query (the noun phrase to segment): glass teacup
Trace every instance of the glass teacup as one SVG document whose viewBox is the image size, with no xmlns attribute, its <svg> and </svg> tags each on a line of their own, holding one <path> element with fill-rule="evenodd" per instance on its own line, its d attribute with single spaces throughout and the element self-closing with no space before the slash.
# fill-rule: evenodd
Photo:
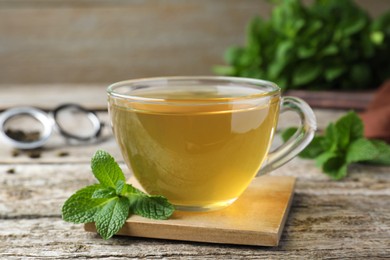
<svg viewBox="0 0 390 260">
<path fill-rule="evenodd" d="M 108 87 L 109 111 L 114 134 L 126 163 L 146 192 L 165 196 L 178 210 L 197 211 L 213 210 L 228 206 L 239 197 L 255 177 L 271 171 L 292 159 L 309 144 L 313 137 L 316 127 L 316 122 L 314 114 L 310 107 L 300 99 L 292 97 L 281 97 L 280 88 L 274 83 L 256 79 L 225 77 L 196 77 L 185 77 L 147 78 L 115 83 Z M 294 136 L 274 151 L 269 151 L 276 129 L 280 113 L 287 110 L 295 111 L 301 119 L 301 124 Z"/>
</svg>

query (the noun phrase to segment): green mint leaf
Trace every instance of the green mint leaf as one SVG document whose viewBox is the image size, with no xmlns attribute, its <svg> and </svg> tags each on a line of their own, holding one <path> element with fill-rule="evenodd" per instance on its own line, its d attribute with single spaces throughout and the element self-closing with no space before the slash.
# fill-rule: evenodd
<svg viewBox="0 0 390 260">
<path fill-rule="evenodd" d="M 131 195 L 129 199 L 131 203 L 133 213 L 147 218 L 154 219 L 161 219 L 159 220 L 168 219 L 172 215 L 175 209 L 172 204 L 170 204 L 166 198 L 161 196 L 148 196 L 136 194 Z"/>
<path fill-rule="evenodd" d="M 315 136 L 311 142 L 298 156 L 302 158 L 309 159 L 313 159 L 320 155 L 320 154 L 324 152 L 324 149 L 322 144 L 325 137 L 321 136 Z M 293 136 L 297 129 L 298 128 L 292 127 L 284 130 L 281 135 L 284 142 L 285 141 L 286 142 L 289 138 Z"/>
<path fill-rule="evenodd" d="M 126 183 L 122 180 L 118 180 L 116 184 L 116 194 L 121 195 L 123 193 L 125 186 Z"/>
<path fill-rule="evenodd" d="M 285 142 L 293 136 L 297 130 L 297 128 L 295 127 L 288 127 L 290 128 L 286 128 L 281 134 L 281 136 L 284 142 Z"/>
<path fill-rule="evenodd" d="M 299 155 L 301 157 L 307 159 L 312 159 L 316 158 L 325 151 L 322 144 L 324 139 L 326 139 L 322 136 L 315 136 L 311 142 Z"/>
<path fill-rule="evenodd" d="M 125 188 L 123 190 L 123 195 L 129 199 L 132 214 L 133 213 L 147 218 L 156 219 L 168 219 L 173 213 L 175 209 L 173 205 L 169 203 L 169 202 L 165 197 L 161 196 L 149 195 L 141 191 L 130 184 L 126 184 Z"/>
<path fill-rule="evenodd" d="M 344 178 L 347 174 L 348 163 L 346 161 L 345 155 L 336 153 L 335 152 L 330 150 L 322 153 L 318 156 L 316 158 L 316 165 L 322 169 L 322 171 L 333 179 L 338 180 Z"/>
<path fill-rule="evenodd" d="M 335 152 L 331 151 L 325 151 L 325 152 L 320 154 L 320 155 L 315 158 L 316 162 L 316 166 L 319 167 L 323 168 L 322 167 L 326 162 L 332 158 L 338 157 L 338 156 Z"/>
<path fill-rule="evenodd" d="M 327 127 L 323 136 L 315 136 L 311 143 L 299 154 L 300 158 L 315 159 L 317 166 L 321 168 L 324 173 L 336 180 L 343 178 L 347 175 L 347 171 L 349 164 L 358 162 L 387 165 L 390 165 L 390 145 L 383 141 L 377 140 L 370 140 L 363 137 L 364 127 L 363 122 L 355 112 L 351 111 L 344 115 L 334 123 L 330 123 Z M 297 128 L 288 128 L 281 134 L 284 141 L 288 140 L 295 132 Z"/>
<path fill-rule="evenodd" d="M 126 184 L 123 189 L 122 191 L 122 195 L 128 197 L 132 195 L 139 195 L 148 196 L 147 194 L 136 188 L 132 185 L 130 184 Z"/>
<path fill-rule="evenodd" d="M 91 161 L 91 165 L 92 171 L 94 175 L 103 186 L 116 188 L 117 181 L 121 180 L 125 182 L 125 177 L 121 169 L 117 163 L 112 156 L 108 153 L 102 150 L 98 150 L 93 157 Z"/>
<path fill-rule="evenodd" d="M 62 216 L 65 221 L 76 223 L 82 223 L 95 222 L 97 231 L 104 239 L 108 239 L 118 232 L 127 219 L 130 212 L 154 219 L 167 219 L 173 214 L 174 208 L 167 199 L 161 196 L 150 196 L 130 185 L 125 183 L 125 178 L 122 171 L 111 155 L 103 151 L 97 151 L 91 161 L 91 166 L 93 173 L 100 183 L 86 187 L 78 191 L 69 198 L 64 204 L 62 208 Z"/>
<path fill-rule="evenodd" d="M 111 198 L 116 196 L 116 194 L 115 189 L 114 189 L 110 187 L 104 187 L 97 190 L 93 193 L 92 198 Z"/>
<path fill-rule="evenodd" d="M 349 144 L 358 139 L 363 138 L 363 132 L 364 128 L 362 120 L 359 117 L 355 112 L 351 111 L 342 117 L 335 123 L 335 127 L 339 138 L 338 139 L 338 146 L 342 149 L 346 149 L 350 145 Z"/>
<path fill-rule="evenodd" d="M 339 179 L 343 178 L 346 174 L 347 164 L 344 157 L 341 155 L 336 154 L 331 152 L 325 152 L 317 158 L 316 163 L 317 161 L 317 166 L 321 167 L 322 171 L 326 174 L 334 179 Z"/>
<path fill-rule="evenodd" d="M 93 194 L 98 190 L 103 187 L 99 184 L 88 186 L 78 191 L 69 198 L 64 204 L 62 208 L 62 217 L 65 221 L 75 223 L 84 223 L 93 222 L 95 213 L 106 203 L 106 199 L 102 198 L 98 199 L 99 198 L 92 198 Z"/>
<path fill-rule="evenodd" d="M 332 178 L 336 180 L 339 180 L 345 177 L 346 177 L 347 173 L 348 164 L 345 162 L 345 158 L 341 157 L 332 157 L 327 160 L 322 166 L 322 168 L 323 172 L 330 176 Z"/>
<path fill-rule="evenodd" d="M 390 144 L 389 146 L 386 142 L 379 140 L 370 140 L 371 143 L 376 147 L 377 151 L 377 156 L 374 158 L 367 161 L 367 162 L 375 164 L 388 165 L 390 165 Z"/>
<path fill-rule="evenodd" d="M 334 123 L 330 123 L 326 128 L 324 138 L 321 143 L 325 151 L 332 151 L 336 152 L 338 149 L 338 145 L 339 135 L 337 131 L 336 127 Z"/>
<path fill-rule="evenodd" d="M 108 202 L 105 206 L 98 211 L 95 217 L 95 222 L 96 228 L 98 232 L 104 239 L 110 239 L 113 235 L 117 233 L 124 224 L 128 217 L 129 211 L 129 200 L 124 197 L 115 197 Z"/>
<path fill-rule="evenodd" d="M 369 161 L 374 159 L 378 157 L 379 152 L 377 148 L 371 141 L 364 138 L 360 138 L 350 144 L 347 151 L 346 157 L 346 161 L 349 163 L 360 162 Z"/>
</svg>

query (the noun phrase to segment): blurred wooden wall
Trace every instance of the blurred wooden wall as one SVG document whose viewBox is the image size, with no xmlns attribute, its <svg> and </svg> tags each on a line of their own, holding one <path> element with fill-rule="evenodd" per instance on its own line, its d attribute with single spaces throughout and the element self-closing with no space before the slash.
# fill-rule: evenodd
<svg viewBox="0 0 390 260">
<path fill-rule="evenodd" d="M 0 0 L 0 83 L 107 83 L 120 80 L 149 76 L 180 75 L 210 75 L 212 66 L 223 63 L 222 57 L 225 49 L 229 46 L 243 43 L 245 39 L 245 26 L 253 15 L 269 16 L 271 8 L 264 0 L 87 0 Z M 359 0 L 357 2 L 375 16 L 390 8 L 390 0 Z"/>
</svg>

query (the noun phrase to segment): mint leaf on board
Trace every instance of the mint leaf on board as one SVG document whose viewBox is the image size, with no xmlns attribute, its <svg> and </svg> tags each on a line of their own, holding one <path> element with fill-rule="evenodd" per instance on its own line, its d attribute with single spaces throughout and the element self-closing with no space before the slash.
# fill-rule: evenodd
<svg viewBox="0 0 390 260">
<path fill-rule="evenodd" d="M 105 187 L 98 189 L 93 193 L 92 198 L 111 198 L 116 196 L 116 194 L 115 189 L 114 189 L 110 187 Z"/>
<path fill-rule="evenodd" d="M 147 196 L 147 194 L 136 188 L 133 185 L 129 184 L 125 184 L 122 190 L 121 196 L 122 195 L 130 198 L 132 195 L 136 195 Z"/>
<path fill-rule="evenodd" d="M 168 201 L 165 197 L 156 195 L 149 195 L 137 189 L 130 184 L 126 184 L 126 187 L 122 190 L 124 191 L 123 195 L 127 197 L 129 200 L 134 214 L 142 216 L 147 218 L 158 219 L 168 219 L 173 213 L 175 209 Z"/>
<path fill-rule="evenodd" d="M 119 166 L 111 155 L 104 151 L 99 150 L 93 157 L 91 161 L 91 167 L 94 175 L 100 183 L 82 188 L 66 200 L 62 208 L 62 216 L 65 221 L 76 223 L 82 223 L 95 222 L 96 228 L 98 232 L 104 239 L 108 239 L 118 232 L 127 220 L 129 213 L 136 214 L 149 218 L 156 219 L 167 219 L 173 214 L 174 208 L 165 197 L 161 196 L 149 195 L 137 189 L 131 185 L 125 183 L 125 177 Z"/>
<path fill-rule="evenodd" d="M 326 174 L 337 181 L 347 176 L 348 166 L 352 163 L 366 163 L 384 165 L 390 165 L 390 146 L 383 141 L 379 140 L 370 140 L 363 137 L 364 126 L 362 121 L 356 113 L 352 111 L 339 118 L 335 123 L 331 123 L 327 126 L 324 134 L 315 136 L 312 141 L 298 156 L 303 158 L 316 160 L 316 165 Z M 295 132 L 297 128 L 287 128 L 282 134 L 283 141 L 287 141 Z"/>
<path fill-rule="evenodd" d="M 95 222 L 96 228 L 98 232 L 104 239 L 108 239 L 118 232 L 119 230 L 124 224 L 128 217 L 129 211 L 130 202 L 126 197 L 119 197 L 112 198 L 97 214 L 95 218 Z"/>
<path fill-rule="evenodd" d="M 64 220 L 69 222 L 76 223 L 86 223 L 94 221 L 94 216 L 99 209 L 106 203 L 106 198 L 93 198 L 94 193 L 103 187 L 99 184 L 94 185 L 88 186 L 78 191 L 69 198 L 64 204 L 62 208 L 62 216 Z"/>
<path fill-rule="evenodd" d="M 158 219 L 162 220 L 167 219 L 172 215 L 174 211 L 174 207 L 170 204 L 166 198 L 161 196 L 143 196 L 137 195 L 139 196 L 133 196 L 134 199 L 131 200 L 132 205 L 133 213 L 147 218 Z"/>
<path fill-rule="evenodd" d="M 116 194 L 122 195 L 123 192 L 125 187 L 125 182 L 122 180 L 118 180 L 116 184 Z"/>
<path fill-rule="evenodd" d="M 111 187 L 116 188 L 116 183 L 120 180 L 125 181 L 125 177 L 121 169 L 112 156 L 108 153 L 99 149 L 92 158 L 91 161 L 91 165 L 92 171 L 94 175 L 103 186 Z"/>
</svg>

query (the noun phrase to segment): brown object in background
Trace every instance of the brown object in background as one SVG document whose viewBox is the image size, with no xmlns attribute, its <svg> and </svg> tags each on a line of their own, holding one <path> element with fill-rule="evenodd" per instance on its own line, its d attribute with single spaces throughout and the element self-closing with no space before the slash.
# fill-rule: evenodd
<svg viewBox="0 0 390 260">
<path fill-rule="evenodd" d="M 380 139 L 384 140 L 390 144 L 390 80 L 388 80 L 379 88 L 375 94 L 373 99 L 368 106 L 366 111 L 360 115 L 363 121 L 365 129 L 364 134 L 367 138 Z"/>
</svg>

